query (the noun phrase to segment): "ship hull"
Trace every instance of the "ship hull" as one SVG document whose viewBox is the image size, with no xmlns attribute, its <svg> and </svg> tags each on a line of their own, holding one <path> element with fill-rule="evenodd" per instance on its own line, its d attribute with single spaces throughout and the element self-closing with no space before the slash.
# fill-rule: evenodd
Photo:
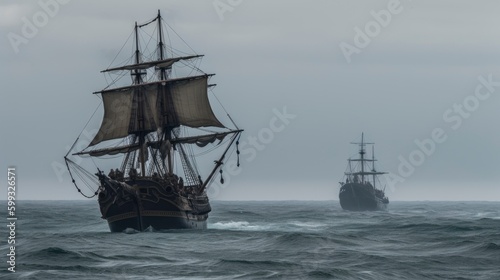
<svg viewBox="0 0 500 280">
<path fill-rule="evenodd" d="M 190 219 L 186 217 L 178 217 L 156 216 L 147 216 L 143 215 L 139 217 L 133 213 L 129 213 L 132 217 L 117 220 L 112 218 L 107 219 L 110 231 L 113 232 L 123 232 L 130 229 L 138 231 L 178 229 L 206 229 L 207 227 L 206 217 L 200 217 L 200 221 L 197 217 Z M 179 216 L 188 214 L 182 212 L 178 212 Z"/>
<path fill-rule="evenodd" d="M 384 210 L 387 208 L 388 200 L 380 197 L 376 197 L 374 188 L 370 185 L 357 183 L 345 183 L 341 188 L 339 194 L 339 198 L 341 206 L 344 210 L 355 211 L 371 211 Z"/>
<path fill-rule="evenodd" d="M 178 189 L 162 181 L 147 178 L 133 181 L 122 182 L 106 179 L 101 182 L 102 186 L 98 200 L 103 219 L 107 220 L 111 232 L 122 232 L 128 230 L 142 231 L 151 230 L 190 229 L 206 229 L 208 214 L 211 210 L 207 195 L 197 196 L 190 194 L 180 194 Z"/>
</svg>

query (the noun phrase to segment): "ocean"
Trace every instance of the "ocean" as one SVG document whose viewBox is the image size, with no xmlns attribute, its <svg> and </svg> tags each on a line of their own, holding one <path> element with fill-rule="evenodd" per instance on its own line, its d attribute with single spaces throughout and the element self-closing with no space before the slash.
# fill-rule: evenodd
<svg viewBox="0 0 500 280">
<path fill-rule="evenodd" d="M 9 232 L 6 226 L 1 227 L 1 250 L 3 257 L 0 278 L 5 279 L 253 279 L 500 279 L 500 202 L 391 202 L 387 211 L 375 212 L 348 212 L 341 209 L 338 201 L 266 201 L 213 201 L 207 230 L 175 230 L 160 232 L 144 232 L 110 233 L 106 221 L 100 218 L 97 201 L 18 201 L 17 209 L 15 273 L 8 271 L 7 254 L 9 250 L 7 239 Z M 7 206 L 3 202 L 1 212 L 5 218 Z"/>
</svg>

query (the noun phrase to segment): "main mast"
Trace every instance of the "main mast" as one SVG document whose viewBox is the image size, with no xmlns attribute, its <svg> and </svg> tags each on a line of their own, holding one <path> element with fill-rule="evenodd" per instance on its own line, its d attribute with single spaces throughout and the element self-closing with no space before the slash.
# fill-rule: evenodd
<svg viewBox="0 0 500 280">
<path fill-rule="evenodd" d="M 158 31 L 159 41 L 158 45 L 159 49 L 160 60 L 163 60 L 164 58 L 164 52 L 163 47 L 164 45 L 163 40 L 161 18 L 160 10 L 158 10 L 158 18 L 157 16 L 158 22 Z M 160 80 L 165 80 L 167 79 L 165 67 L 161 67 L 160 70 L 160 74 L 159 76 Z"/>
<path fill-rule="evenodd" d="M 160 10 L 158 10 L 158 14 L 157 18 L 158 24 L 158 37 L 159 59 L 160 61 L 165 59 L 164 50 L 164 45 L 163 40 L 161 16 Z M 173 172 L 172 152 L 170 145 L 167 145 L 167 158 L 168 172 L 171 176 Z M 166 141 L 170 142 L 172 138 L 172 127 L 168 126 L 164 128 L 164 132 L 163 137 Z M 159 78 L 160 81 L 165 81 L 168 77 L 165 67 L 160 67 Z"/>
</svg>

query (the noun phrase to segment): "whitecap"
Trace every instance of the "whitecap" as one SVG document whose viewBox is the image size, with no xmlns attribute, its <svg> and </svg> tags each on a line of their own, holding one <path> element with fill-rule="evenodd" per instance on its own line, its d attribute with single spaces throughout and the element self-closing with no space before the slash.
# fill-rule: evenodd
<svg viewBox="0 0 500 280">
<path fill-rule="evenodd" d="M 321 223 L 309 222 L 305 222 L 293 221 L 288 223 L 290 224 L 290 225 L 298 227 L 309 228 L 317 228 L 325 226 L 325 224 Z"/>
<path fill-rule="evenodd" d="M 140 232 L 135 229 L 131 228 L 125 228 L 127 229 L 123 230 L 123 233 L 129 234 L 133 234 L 138 233 Z"/>
<path fill-rule="evenodd" d="M 260 225 L 253 225 L 246 221 L 231 221 L 227 222 L 218 222 L 211 224 L 208 225 L 208 228 L 212 229 L 233 230 L 242 230 L 255 231 L 268 229 L 268 227 Z"/>
</svg>

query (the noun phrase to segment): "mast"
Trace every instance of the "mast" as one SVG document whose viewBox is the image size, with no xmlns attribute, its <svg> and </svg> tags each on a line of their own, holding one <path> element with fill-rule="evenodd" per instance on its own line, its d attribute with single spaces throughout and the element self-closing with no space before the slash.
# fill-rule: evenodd
<svg viewBox="0 0 500 280">
<path fill-rule="evenodd" d="M 374 149 L 374 144 L 372 147 L 372 172 L 376 172 L 375 168 L 375 164 Z M 375 190 L 376 182 L 376 176 L 377 175 L 373 174 L 373 186 Z"/>
<path fill-rule="evenodd" d="M 161 13 L 159 9 L 157 18 L 158 22 L 158 40 L 159 56 L 159 60 L 161 61 L 165 59 L 165 57 L 163 47 L 164 46 L 163 39 L 161 17 Z M 168 145 L 167 151 L 167 155 L 166 160 L 167 158 L 168 173 L 171 175 L 173 172 L 173 166 L 171 146 L 172 145 Z M 166 127 L 166 131 L 165 129 L 164 134 L 165 141 L 170 141 L 172 138 L 172 128 L 170 127 Z M 163 81 L 168 79 L 165 67 L 160 67 L 159 79 Z"/>
<path fill-rule="evenodd" d="M 364 133 L 362 133 L 362 137 L 361 141 L 359 155 L 360 153 L 361 163 L 361 183 L 364 183 L 364 153 L 365 155 L 364 146 Z"/>
<path fill-rule="evenodd" d="M 144 132 L 140 131 L 138 135 L 139 137 L 139 143 L 140 147 L 139 154 L 139 158 L 141 165 L 141 174 L 144 178 L 146 175 L 145 170 L 145 166 L 144 145 L 145 137 Z M 137 92 L 139 95 L 137 107 L 138 113 L 139 128 L 144 128 L 144 123 L 142 97 L 141 93 L 138 90 Z M 138 31 L 139 25 L 135 21 L 135 35 L 136 43 L 135 60 L 136 64 L 140 64 L 140 57 L 139 42 Z M 136 86 L 137 85 L 142 83 L 142 73 L 140 69 L 134 69 L 135 82 Z"/>
<path fill-rule="evenodd" d="M 135 31 L 136 47 L 135 56 L 136 64 L 139 64 L 140 61 L 139 56 L 140 53 L 139 50 L 138 26 L 136 21 L 135 24 Z M 137 69 L 135 69 L 135 83 L 138 84 L 140 83 L 139 72 L 139 70 Z"/>
<path fill-rule="evenodd" d="M 352 183 L 353 179 L 353 175 L 352 177 L 353 173 L 352 175 L 353 171 L 352 170 L 351 159 L 348 159 L 349 171 L 349 177 L 348 177 Z"/>
<path fill-rule="evenodd" d="M 385 172 L 380 172 L 376 171 L 375 166 L 375 162 L 376 160 L 374 154 L 374 143 L 364 142 L 364 133 L 362 133 L 362 137 L 361 142 L 351 142 L 351 144 L 355 144 L 359 146 L 359 152 L 360 157 L 353 159 L 348 159 L 348 163 L 349 163 L 348 167 L 350 172 L 344 173 L 349 176 L 357 176 L 361 175 L 361 183 L 364 183 L 365 175 L 368 176 L 372 175 L 373 182 L 373 186 L 375 189 L 376 181 L 376 176 L 379 175 L 388 174 Z M 363 148 L 367 145 L 372 145 L 372 158 L 365 158 L 366 150 Z M 352 170 L 351 162 L 360 162 L 361 165 L 360 172 L 356 164 L 354 168 L 358 170 Z M 365 165 L 364 167 L 365 162 L 372 162 L 371 166 L 372 170 L 368 171 L 365 171 Z M 370 182 L 368 177 L 367 182 Z M 369 164 L 367 167 L 370 168 Z"/>
<path fill-rule="evenodd" d="M 158 18 L 157 16 L 158 22 L 158 29 L 159 41 L 158 46 L 159 48 L 160 60 L 164 60 L 164 54 L 163 47 L 164 45 L 162 37 L 162 30 L 161 17 L 160 10 L 158 10 Z M 161 67 L 160 70 L 160 80 L 166 80 L 166 71 L 164 67 Z"/>
<path fill-rule="evenodd" d="M 364 165 L 366 161 L 372 161 L 372 159 L 365 159 L 364 155 L 366 154 L 364 147 L 369 144 L 375 144 L 373 143 L 368 143 L 364 142 L 364 133 L 362 133 L 362 138 L 360 143 L 352 142 L 350 143 L 359 145 L 360 149 L 359 150 L 360 158 L 358 159 L 350 159 L 350 161 L 357 161 L 361 162 L 361 170 L 360 172 L 356 172 L 356 175 L 361 175 L 361 181 L 363 184 L 364 180 L 364 176 L 366 175 L 370 175 L 373 173 L 369 172 L 365 172 L 365 168 Z"/>
</svg>

